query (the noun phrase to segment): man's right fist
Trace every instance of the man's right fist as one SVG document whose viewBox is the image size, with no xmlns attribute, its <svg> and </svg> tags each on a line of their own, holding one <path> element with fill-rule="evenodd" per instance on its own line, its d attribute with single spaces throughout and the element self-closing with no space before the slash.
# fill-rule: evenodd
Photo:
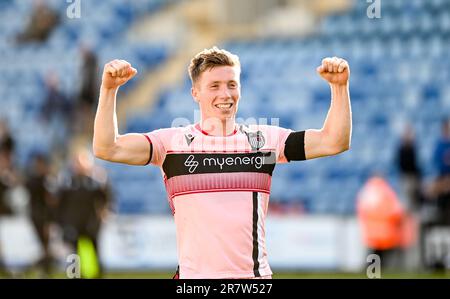
<svg viewBox="0 0 450 299">
<path fill-rule="evenodd" d="M 132 78 L 137 74 L 137 70 L 131 66 L 131 64 L 124 60 L 118 60 L 116 59 L 105 64 L 102 77 L 102 87 L 109 89 L 113 89 L 118 87 L 124 84 Z"/>
</svg>

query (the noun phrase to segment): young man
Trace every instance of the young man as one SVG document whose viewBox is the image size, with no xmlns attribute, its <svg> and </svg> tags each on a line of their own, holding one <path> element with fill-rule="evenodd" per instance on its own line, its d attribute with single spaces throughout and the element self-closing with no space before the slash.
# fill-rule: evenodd
<svg viewBox="0 0 450 299">
<path fill-rule="evenodd" d="M 135 165 L 153 164 L 161 168 L 176 224 L 180 278 L 270 278 L 272 273 L 268 263 L 265 245 L 265 228 L 264 223 L 269 201 L 271 175 L 276 163 L 309 159 L 337 154 L 349 149 L 351 136 L 351 113 L 349 95 L 349 67 L 346 61 L 336 57 L 324 59 L 316 71 L 330 84 L 332 96 L 331 107 L 322 129 L 296 132 L 275 126 L 262 125 L 246 126 L 234 123 L 240 97 L 240 64 L 237 56 L 215 47 L 198 53 L 191 61 L 189 72 L 192 82 L 192 97 L 200 105 L 201 121 L 194 125 L 156 130 L 147 134 L 119 134 L 115 110 L 116 96 L 118 88 L 136 75 L 137 71 L 126 61 L 116 60 L 105 64 L 94 130 L 93 149 L 97 157 L 105 160 Z"/>
</svg>

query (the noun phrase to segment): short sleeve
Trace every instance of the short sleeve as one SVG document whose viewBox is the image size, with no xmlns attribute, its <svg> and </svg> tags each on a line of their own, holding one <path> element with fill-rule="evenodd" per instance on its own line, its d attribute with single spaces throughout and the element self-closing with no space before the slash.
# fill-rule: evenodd
<svg viewBox="0 0 450 299">
<path fill-rule="evenodd" d="M 157 166 L 161 166 L 165 158 L 167 152 L 166 148 L 164 144 L 165 136 L 167 134 L 166 130 L 162 129 L 161 129 L 146 133 L 143 135 L 149 140 L 150 144 L 149 163 L 147 164 L 152 164 Z"/>
</svg>

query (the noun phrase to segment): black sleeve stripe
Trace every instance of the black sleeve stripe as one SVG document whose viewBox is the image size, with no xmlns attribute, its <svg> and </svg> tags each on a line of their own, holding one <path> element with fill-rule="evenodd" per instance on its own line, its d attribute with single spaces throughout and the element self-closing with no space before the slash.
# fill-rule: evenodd
<svg viewBox="0 0 450 299">
<path fill-rule="evenodd" d="M 145 164 L 146 165 L 147 165 L 151 162 L 153 151 L 153 147 L 152 143 L 150 139 L 147 135 L 143 134 L 143 136 L 145 136 L 149 143 L 150 147 L 149 159 L 148 160 Z"/>
<path fill-rule="evenodd" d="M 298 132 L 292 132 L 288 137 L 286 140 L 285 144 L 284 153 L 288 161 L 299 161 L 306 160 L 304 145 L 305 131 L 300 131 Z"/>
</svg>

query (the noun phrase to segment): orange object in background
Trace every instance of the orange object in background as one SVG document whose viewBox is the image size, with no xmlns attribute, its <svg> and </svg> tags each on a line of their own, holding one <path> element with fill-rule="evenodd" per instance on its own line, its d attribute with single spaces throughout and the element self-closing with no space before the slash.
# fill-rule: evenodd
<svg viewBox="0 0 450 299">
<path fill-rule="evenodd" d="M 369 179 L 358 194 L 357 207 L 358 218 L 361 225 L 364 242 L 367 247 L 377 250 L 386 250 L 395 248 L 400 246 L 404 247 L 404 221 L 406 214 L 395 192 L 387 182 L 381 176 L 376 176 Z"/>
<path fill-rule="evenodd" d="M 407 248 L 414 244 L 417 240 L 419 227 L 418 223 L 418 219 L 413 215 L 406 213 L 404 216 L 401 229 L 401 238 L 399 246 L 406 249 Z"/>
</svg>

